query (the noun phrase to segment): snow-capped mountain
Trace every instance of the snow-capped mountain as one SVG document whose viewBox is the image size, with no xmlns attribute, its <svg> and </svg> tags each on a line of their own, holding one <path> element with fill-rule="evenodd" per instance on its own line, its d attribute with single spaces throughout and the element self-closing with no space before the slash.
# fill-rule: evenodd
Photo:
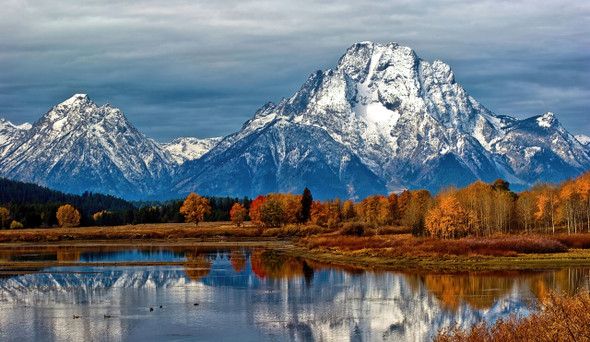
<svg viewBox="0 0 590 342">
<path fill-rule="evenodd" d="M 0 175 L 77 193 L 87 190 L 117 195 L 129 199 L 152 197 L 167 198 L 195 192 L 205 195 L 251 197 L 272 192 L 301 192 L 308 186 L 316 198 L 357 198 L 407 189 L 425 188 L 434 191 L 449 185 L 464 186 L 478 179 L 489 182 L 501 177 L 510 182 L 513 190 L 521 190 L 539 181 L 557 182 L 590 170 L 590 138 L 568 134 L 551 112 L 523 120 L 492 113 L 456 83 L 450 67 L 439 60 L 430 63 L 419 58 L 412 49 L 392 43 L 386 45 L 364 42 L 355 44 L 340 58 L 336 68 L 315 72 L 291 98 L 264 105 L 239 131 L 224 138 L 181 138 L 161 145 L 141 134 L 128 122 L 120 111 L 107 105 L 98 108 L 86 95 L 76 95 L 53 108 L 32 126 L 18 126 L 0 120 Z"/>
<path fill-rule="evenodd" d="M 25 123 L 20 125 L 16 125 L 0 117 L 0 157 L 2 157 L 7 150 L 11 147 L 18 138 L 25 134 L 32 126 L 30 123 Z"/>
<path fill-rule="evenodd" d="M 588 148 L 590 148 L 590 137 L 583 134 L 582 134 L 574 136 L 576 137 L 576 138 L 580 143 Z"/>
<path fill-rule="evenodd" d="M 121 111 L 107 104 L 99 107 L 84 94 L 77 94 L 54 107 L 24 132 L 13 136 L 0 161 L 1 176 L 23 181 L 32 182 L 67 192 L 80 193 L 86 190 L 116 195 L 130 199 L 143 198 L 164 192 L 165 183 L 170 180 L 175 160 L 154 141 L 147 138 L 129 123 Z"/>
<path fill-rule="evenodd" d="M 201 139 L 190 137 L 186 137 L 182 138 L 178 138 L 169 143 L 160 144 L 163 148 L 168 151 L 177 162 L 179 164 L 181 164 L 188 160 L 196 160 L 213 148 L 218 143 L 221 141 L 222 137 L 218 137 Z"/>
<path fill-rule="evenodd" d="M 478 179 L 490 182 L 498 178 L 507 179 L 518 189 L 539 181 L 558 181 L 590 169 L 590 157 L 587 149 L 561 126 L 551 113 L 525 120 L 495 115 L 474 99 L 456 82 L 449 66 L 440 61 L 428 62 L 421 59 L 409 48 L 393 43 L 386 45 L 365 42 L 352 45 L 339 61 L 336 69 L 314 72 L 294 96 L 277 104 L 269 103 L 256 112 L 255 116 L 243 125 L 242 130 L 225 138 L 200 160 L 185 163 L 180 170 L 175 190 L 181 193 L 199 191 L 210 194 L 251 195 L 275 191 L 301 191 L 313 181 L 312 193 L 331 194 L 337 188 L 341 197 L 400 190 L 406 188 L 425 188 L 435 191 L 450 184 L 464 186 Z M 316 174 L 318 165 L 330 165 L 328 173 Z M 348 166 L 344 175 L 342 165 Z M 340 151 L 332 156 L 329 151 Z M 379 187 L 385 183 L 387 190 Z"/>
</svg>

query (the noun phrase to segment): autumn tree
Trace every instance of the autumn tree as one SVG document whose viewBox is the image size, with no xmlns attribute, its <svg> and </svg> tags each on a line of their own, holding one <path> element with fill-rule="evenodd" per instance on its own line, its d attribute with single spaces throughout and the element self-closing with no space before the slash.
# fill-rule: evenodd
<svg viewBox="0 0 590 342">
<path fill-rule="evenodd" d="M 551 184 L 542 184 L 544 185 L 537 186 L 533 189 L 537 194 L 537 210 L 535 213 L 535 218 L 542 224 L 546 227 L 551 226 L 553 235 L 555 232 L 555 225 L 556 221 L 555 214 L 558 204 L 560 196 L 559 189 L 555 186 Z"/>
<path fill-rule="evenodd" d="M 268 194 L 265 198 L 265 200 L 261 208 L 260 218 L 263 223 L 265 227 L 278 227 L 281 225 L 283 216 L 283 208 L 280 200 L 278 194 Z"/>
<path fill-rule="evenodd" d="M 536 208 L 536 201 L 535 194 L 530 191 L 526 191 L 519 194 L 516 203 L 516 210 L 518 217 L 524 228 L 525 232 L 529 232 L 530 227 L 534 220 L 534 215 Z"/>
<path fill-rule="evenodd" d="M 411 192 L 408 190 L 404 190 L 398 197 L 398 218 L 401 219 L 405 214 L 407 208 L 410 201 L 411 196 Z"/>
<path fill-rule="evenodd" d="M 303 222 L 302 216 L 303 208 L 303 200 L 302 196 L 289 193 L 285 194 L 278 194 L 278 198 L 281 204 L 282 212 L 281 223 L 285 224 Z"/>
<path fill-rule="evenodd" d="M 262 220 L 262 207 L 265 201 L 265 196 L 260 195 L 254 199 L 250 205 L 249 215 L 253 224 L 258 227 L 262 227 L 264 224 Z"/>
<path fill-rule="evenodd" d="M 310 210 L 310 219 L 312 223 L 318 225 L 323 226 L 327 226 L 330 215 L 329 214 L 329 209 L 325 207 L 325 205 L 318 200 L 312 203 Z"/>
<path fill-rule="evenodd" d="M 467 234 L 467 213 L 456 198 L 453 193 L 446 193 L 437 197 L 437 205 L 431 210 L 429 212 L 425 219 L 425 227 L 431 235 L 443 238 L 453 238 L 462 237 Z"/>
<path fill-rule="evenodd" d="M 306 187 L 301 198 L 301 223 L 305 223 L 310 220 L 310 214 L 311 206 L 313 202 L 313 197 L 309 189 Z"/>
<path fill-rule="evenodd" d="M 8 228 L 7 227 L 7 226 L 10 221 L 10 210 L 4 207 L 0 207 L 0 229 Z"/>
<path fill-rule="evenodd" d="M 409 201 L 406 207 L 402 218 L 402 222 L 404 225 L 412 227 L 412 234 L 416 236 L 421 236 L 424 232 L 425 217 L 431 205 L 432 197 L 429 191 L 423 189 L 420 190 L 411 191 Z"/>
<path fill-rule="evenodd" d="M 56 213 L 56 217 L 58 221 L 60 227 L 76 227 L 80 225 L 81 216 L 78 210 L 69 204 L 66 204 L 59 207 Z"/>
<path fill-rule="evenodd" d="M 390 213 L 392 221 L 398 220 L 399 218 L 399 212 L 398 195 L 395 193 L 393 193 L 388 196 L 389 206 Z"/>
<path fill-rule="evenodd" d="M 204 216 L 211 213 L 211 207 L 207 198 L 202 197 L 195 193 L 191 193 L 185 200 L 180 208 L 180 213 L 184 215 L 186 222 L 194 222 L 197 227 L 199 222 L 204 220 Z"/>
<path fill-rule="evenodd" d="M 230 218 L 233 224 L 234 223 L 238 228 L 241 225 L 247 215 L 247 211 L 243 204 L 235 203 L 232 207 L 230 211 Z"/>
<path fill-rule="evenodd" d="M 342 212 L 342 216 L 344 220 L 349 220 L 353 219 L 356 215 L 354 208 L 354 204 L 351 200 L 347 200 L 343 203 Z"/>
<path fill-rule="evenodd" d="M 579 177 L 576 181 L 576 187 L 578 192 L 580 196 L 581 202 L 585 216 L 587 228 L 587 232 L 590 233 L 590 172 L 586 172 L 586 173 Z"/>
</svg>

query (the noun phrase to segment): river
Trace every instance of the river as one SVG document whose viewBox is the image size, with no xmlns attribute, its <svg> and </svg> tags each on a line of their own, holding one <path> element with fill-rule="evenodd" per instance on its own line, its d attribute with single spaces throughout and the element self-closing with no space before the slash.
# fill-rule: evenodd
<svg viewBox="0 0 590 342">
<path fill-rule="evenodd" d="M 467 327 L 481 319 L 491 322 L 512 314 L 527 315 L 539 300 L 553 290 L 571 293 L 589 286 L 590 269 L 569 269 L 492 272 L 380 271 L 330 265 L 284 255 L 274 249 L 251 247 L 160 246 L 154 247 L 114 246 L 103 247 L 0 247 L 0 260 L 12 263 L 12 267 L 0 269 L 0 341 L 344 341 L 429 341 L 438 330 L 454 323 Z"/>
</svg>

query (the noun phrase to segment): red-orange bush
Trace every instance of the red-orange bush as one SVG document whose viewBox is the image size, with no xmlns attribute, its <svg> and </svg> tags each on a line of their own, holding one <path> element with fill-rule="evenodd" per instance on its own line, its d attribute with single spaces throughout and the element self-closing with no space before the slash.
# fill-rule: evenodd
<svg viewBox="0 0 590 342">
<path fill-rule="evenodd" d="M 564 295 L 550 294 L 548 298 L 542 301 L 540 311 L 532 313 L 529 317 L 520 317 L 512 316 L 506 320 L 500 319 L 494 325 L 489 325 L 485 322 L 473 325 L 468 332 L 456 326 L 442 330 L 434 340 L 436 342 L 453 342 L 457 341 L 484 342 L 527 341 L 565 341 L 569 342 L 590 341 L 590 292 L 586 290 L 570 297 Z"/>
</svg>

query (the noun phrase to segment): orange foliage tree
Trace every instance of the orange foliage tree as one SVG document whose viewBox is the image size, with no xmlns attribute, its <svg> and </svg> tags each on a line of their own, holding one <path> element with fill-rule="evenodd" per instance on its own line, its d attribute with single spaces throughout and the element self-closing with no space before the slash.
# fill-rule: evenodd
<svg viewBox="0 0 590 342">
<path fill-rule="evenodd" d="M 262 227 L 263 225 L 261 218 L 262 205 L 263 205 L 265 201 L 265 197 L 261 195 L 260 195 L 254 199 L 250 205 L 250 208 L 249 215 L 251 219 L 252 223 L 258 227 Z"/>
<path fill-rule="evenodd" d="M 468 215 L 457 199 L 453 194 L 442 194 L 437 199 L 438 204 L 431 210 L 429 212 L 425 220 L 425 227 L 431 235 L 442 238 L 452 238 L 463 237 L 468 233 L 467 228 L 467 224 Z"/>
<path fill-rule="evenodd" d="M 59 207 L 56 213 L 56 217 L 61 228 L 62 227 L 76 227 L 80 225 L 80 221 L 81 217 L 79 211 L 69 204 L 66 204 Z"/>
<path fill-rule="evenodd" d="M 232 207 L 230 211 L 230 218 L 233 224 L 234 223 L 238 228 L 242 224 L 244 220 L 247 215 L 247 211 L 243 204 L 235 203 Z"/>
<path fill-rule="evenodd" d="M 199 222 L 204 220 L 204 216 L 211 213 L 211 208 L 208 199 L 200 196 L 197 194 L 192 193 L 188 195 L 180 209 L 180 213 L 184 215 L 186 222 L 194 222 L 197 227 Z"/>
<path fill-rule="evenodd" d="M 342 211 L 342 216 L 344 220 L 349 220 L 353 219 L 356 215 L 354 207 L 354 203 L 350 200 L 346 200 L 343 204 Z"/>
</svg>

